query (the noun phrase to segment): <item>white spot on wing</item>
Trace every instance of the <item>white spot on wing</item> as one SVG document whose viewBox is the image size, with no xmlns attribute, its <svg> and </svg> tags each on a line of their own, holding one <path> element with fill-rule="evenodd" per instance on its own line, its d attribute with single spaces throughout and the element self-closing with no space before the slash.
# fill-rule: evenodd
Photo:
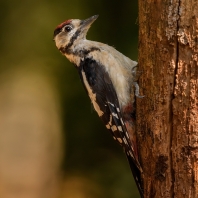
<svg viewBox="0 0 198 198">
<path fill-rule="evenodd" d="M 123 132 L 122 127 L 120 126 L 118 126 L 118 130 L 121 132 Z"/>
<path fill-rule="evenodd" d="M 110 117 L 110 119 L 107 125 L 106 126 L 107 129 L 110 129 L 112 124 L 112 115 L 110 115 L 109 119 Z"/>
<path fill-rule="evenodd" d="M 118 115 L 116 113 L 112 113 L 112 115 L 118 119 Z"/>
<path fill-rule="evenodd" d="M 110 118 L 109 125 L 112 125 L 112 115 L 110 115 Z"/>
<path fill-rule="evenodd" d="M 124 136 L 123 140 L 126 145 L 128 145 L 128 143 L 125 137 Z"/>
<path fill-rule="evenodd" d="M 121 138 L 117 138 L 118 142 L 121 144 L 122 143 L 122 139 Z"/>
<path fill-rule="evenodd" d="M 110 102 L 108 102 L 110 105 L 114 107 L 114 104 Z"/>
<path fill-rule="evenodd" d="M 131 151 L 129 151 L 130 157 L 131 155 L 134 159 L 135 158 Z"/>
<path fill-rule="evenodd" d="M 108 129 L 110 129 L 111 128 L 109 124 L 107 124 L 106 127 Z"/>
<path fill-rule="evenodd" d="M 124 123 L 121 117 L 120 120 L 122 124 L 123 126 L 124 124 Z"/>
<path fill-rule="evenodd" d="M 82 73 L 83 81 L 88 92 L 88 94 L 91 100 L 94 107 L 94 108 L 100 117 L 101 116 L 104 114 L 104 112 L 102 112 L 99 106 L 96 102 L 96 94 L 94 94 L 90 86 L 89 85 L 89 84 L 86 78 L 85 72 L 82 70 Z"/>
<path fill-rule="evenodd" d="M 113 132 L 117 130 L 116 124 L 115 126 L 114 124 L 111 128 L 111 129 Z"/>
<path fill-rule="evenodd" d="M 130 139 L 128 133 L 126 131 L 126 135 L 128 139 Z"/>
</svg>

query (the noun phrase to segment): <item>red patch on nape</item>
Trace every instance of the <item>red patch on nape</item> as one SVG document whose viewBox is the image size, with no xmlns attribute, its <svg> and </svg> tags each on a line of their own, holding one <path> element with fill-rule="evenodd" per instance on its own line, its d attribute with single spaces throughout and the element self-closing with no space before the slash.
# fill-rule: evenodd
<svg viewBox="0 0 198 198">
<path fill-rule="evenodd" d="M 57 26 L 56 29 L 60 29 L 64 26 L 68 24 L 72 21 L 72 19 L 68 19 L 70 20 L 67 20 Z"/>
</svg>

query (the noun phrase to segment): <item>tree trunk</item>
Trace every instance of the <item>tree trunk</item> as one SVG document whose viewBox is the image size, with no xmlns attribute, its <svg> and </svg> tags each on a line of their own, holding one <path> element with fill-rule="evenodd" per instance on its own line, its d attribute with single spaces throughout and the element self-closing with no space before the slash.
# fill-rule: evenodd
<svg viewBox="0 0 198 198">
<path fill-rule="evenodd" d="M 146 96 L 142 99 L 137 99 L 137 130 L 142 167 L 144 171 L 143 177 L 145 198 L 163 197 L 192 198 L 198 197 L 198 89 L 198 6 L 198 1 L 194 0 L 139 0 L 139 67 L 142 72 L 139 83 L 141 94 Z"/>
</svg>

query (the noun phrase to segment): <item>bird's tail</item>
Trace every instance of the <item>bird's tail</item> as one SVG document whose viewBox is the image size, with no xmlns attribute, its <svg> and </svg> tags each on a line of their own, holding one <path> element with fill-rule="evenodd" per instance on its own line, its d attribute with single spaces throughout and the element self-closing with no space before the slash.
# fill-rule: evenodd
<svg viewBox="0 0 198 198">
<path fill-rule="evenodd" d="M 132 156 L 127 155 L 127 152 L 126 154 L 127 158 L 132 172 L 136 185 L 140 194 L 141 198 L 144 198 L 143 187 L 143 182 L 141 178 L 141 174 L 142 172 L 136 165 L 131 157 Z"/>
</svg>

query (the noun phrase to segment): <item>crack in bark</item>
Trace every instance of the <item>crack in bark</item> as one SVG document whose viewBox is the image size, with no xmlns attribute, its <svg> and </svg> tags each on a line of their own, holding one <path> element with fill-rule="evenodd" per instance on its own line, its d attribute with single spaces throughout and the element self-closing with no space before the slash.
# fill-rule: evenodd
<svg viewBox="0 0 198 198">
<path fill-rule="evenodd" d="M 170 106 L 171 106 L 171 120 L 173 120 L 174 113 L 173 115 L 173 109 L 172 102 L 175 97 L 174 94 L 176 83 L 176 79 L 175 74 L 176 76 L 178 68 L 179 54 L 179 43 L 177 37 L 177 33 L 179 30 L 179 24 L 180 14 L 180 10 L 181 0 L 178 0 L 177 4 L 176 2 L 177 8 L 177 16 L 178 14 L 176 26 L 176 31 L 175 50 L 176 48 L 175 55 L 175 68 L 174 77 L 173 90 L 173 94 Z M 170 156 L 171 172 L 172 181 L 171 190 L 171 197 L 174 197 L 174 193 L 175 177 L 175 172 L 173 166 L 173 156 L 172 152 L 173 138 L 173 130 L 174 132 L 173 125 L 173 121 L 172 122 L 172 127 L 170 133 L 170 139 L 171 137 L 170 144 Z"/>
</svg>

